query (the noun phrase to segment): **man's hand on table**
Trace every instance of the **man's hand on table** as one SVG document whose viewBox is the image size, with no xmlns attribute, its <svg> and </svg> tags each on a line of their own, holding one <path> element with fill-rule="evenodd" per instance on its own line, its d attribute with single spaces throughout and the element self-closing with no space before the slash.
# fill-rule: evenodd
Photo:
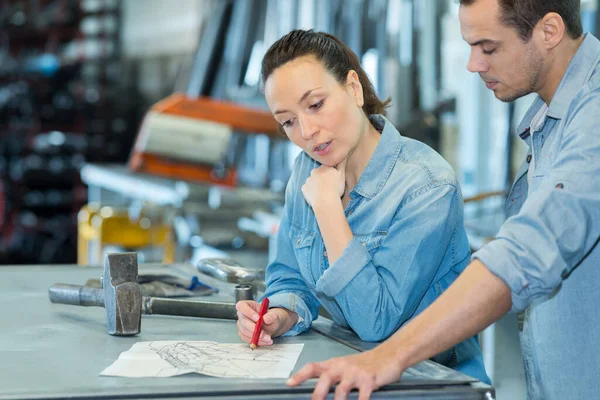
<svg viewBox="0 0 600 400">
<path fill-rule="evenodd" d="M 385 385 L 399 380 L 401 375 L 404 370 L 394 351 L 388 351 L 385 345 L 381 345 L 371 350 L 357 354 L 332 359 L 327 361 L 307 364 L 287 381 L 288 386 L 295 386 L 311 378 L 319 378 L 313 393 L 313 399 L 325 399 L 331 387 L 336 384 L 335 399 L 346 399 L 351 390 L 355 388 L 359 390 L 358 400 L 369 399 L 372 392 Z"/>
</svg>

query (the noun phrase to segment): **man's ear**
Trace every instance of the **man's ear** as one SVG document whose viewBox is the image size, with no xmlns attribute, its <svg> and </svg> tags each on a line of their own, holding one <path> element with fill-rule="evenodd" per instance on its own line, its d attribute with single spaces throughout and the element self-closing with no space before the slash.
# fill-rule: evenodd
<svg viewBox="0 0 600 400">
<path fill-rule="evenodd" d="M 352 92 L 353 96 L 355 97 L 357 106 L 361 109 L 364 104 L 364 100 L 363 89 L 358 75 L 356 71 L 350 70 L 347 75 L 346 83 Z"/>
<path fill-rule="evenodd" d="M 563 20 L 561 16 L 554 12 L 550 12 L 543 17 L 538 23 L 534 29 L 542 40 L 543 47 L 548 50 L 552 49 L 558 45 L 563 39 L 566 32 L 566 28 Z"/>
</svg>

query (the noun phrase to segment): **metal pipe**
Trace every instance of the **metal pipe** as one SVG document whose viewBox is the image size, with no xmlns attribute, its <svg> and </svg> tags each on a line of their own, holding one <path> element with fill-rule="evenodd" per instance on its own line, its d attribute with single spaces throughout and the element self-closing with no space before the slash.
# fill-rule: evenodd
<svg viewBox="0 0 600 400">
<path fill-rule="evenodd" d="M 236 285 L 234 289 L 234 293 L 235 303 L 239 301 L 248 300 L 253 300 L 253 289 L 252 285 L 247 284 L 243 284 L 241 285 Z"/>
</svg>

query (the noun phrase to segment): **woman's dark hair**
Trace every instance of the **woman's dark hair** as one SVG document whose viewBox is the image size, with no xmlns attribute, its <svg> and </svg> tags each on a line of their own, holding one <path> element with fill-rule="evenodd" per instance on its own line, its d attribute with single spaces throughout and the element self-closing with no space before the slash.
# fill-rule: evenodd
<svg viewBox="0 0 600 400">
<path fill-rule="evenodd" d="M 580 9 L 580 0 L 497 0 L 502 13 L 501 20 L 505 25 L 514 28 L 524 42 L 528 42 L 532 35 L 533 28 L 545 15 L 551 12 L 555 12 L 561 16 L 565 24 L 567 32 L 571 38 L 575 39 L 580 37 L 583 33 Z M 454 0 L 463 6 L 470 6 L 478 0 Z"/>
<path fill-rule="evenodd" d="M 348 72 L 353 69 L 357 74 L 363 90 L 364 101 L 363 110 L 367 116 L 371 114 L 380 114 L 385 115 L 385 108 L 390 104 L 390 99 L 383 101 L 379 100 L 372 84 L 362 67 L 355 53 L 336 37 L 327 33 L 310 30 L 293 30 L 274 43 L 266 53 L 262 61 L 261 76 L 264 83 L 276 69 L 291 61 L 304 56 L 314 56 L 333 77 L 341 84 L 345 84 Z"/>
</svg>

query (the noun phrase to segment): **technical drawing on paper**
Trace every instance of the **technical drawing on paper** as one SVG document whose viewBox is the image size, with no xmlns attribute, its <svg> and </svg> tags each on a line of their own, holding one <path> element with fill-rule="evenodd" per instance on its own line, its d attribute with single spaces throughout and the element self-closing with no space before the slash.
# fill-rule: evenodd
<svg viewBox="0 0 600 400">
<path fill-rule="evenodd" d="M 123 352 L 113 364 L 100 373 L 102 375 L 132 377 L 166 377 L 185 374 L 193 372 L 217 377 L 244 378 L 288 378 L 293 369 L 303 348 L 303 344 L 283 344 L 261 347 L 251 351 L 248 344 L 236 343 L 229 343 L 225 344 L 208 341 L 154 341 L 152 342 L 138 342 L 127 351 Z"/>
</svg>

